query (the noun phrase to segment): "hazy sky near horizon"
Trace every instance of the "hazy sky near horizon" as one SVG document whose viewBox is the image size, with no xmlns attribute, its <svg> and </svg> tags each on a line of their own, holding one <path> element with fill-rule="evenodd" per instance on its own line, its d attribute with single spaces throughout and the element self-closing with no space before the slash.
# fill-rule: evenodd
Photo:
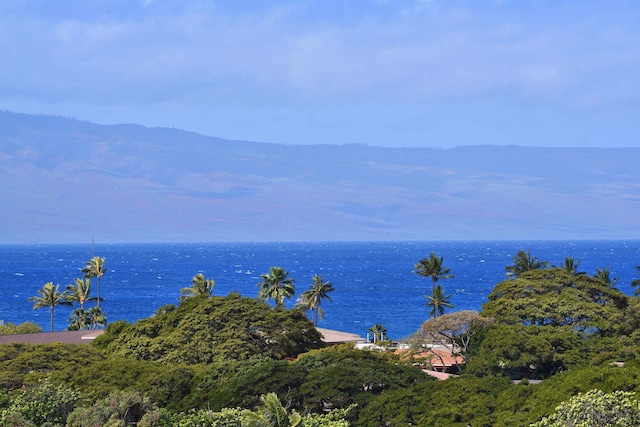
<svg viewBox="0 0 640 427">
<path fill-rule="evenodd" d="M 170 0 L 26 0 L 0 2 L 0 108 L 14 111 L 70 116 L 103 124 L 128 123 L 179 128 L 217 137 L 291 144 L 350 143 L 389 146 L 450 147 L 477 144 L 507 144 L 566 147 L 639 147 L 640 139 L 640 3 L 635 0 L 335 0 L 222 1 Z"/>
</svg>

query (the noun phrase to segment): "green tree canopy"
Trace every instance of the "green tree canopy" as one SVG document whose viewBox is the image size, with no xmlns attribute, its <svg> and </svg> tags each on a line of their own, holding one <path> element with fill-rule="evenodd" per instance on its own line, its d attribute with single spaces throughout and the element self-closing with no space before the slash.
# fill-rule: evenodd
<svg viewBox="0 0 640 427">
<path fill-rule="evenodd" d="M 321 337 L 301 310 L 272 310 L 268 304 L 233 293 L 226 297 L 188 298 L 177 307 L 162 307 L 153 317 L 130 324 L 119 322 L 108 326 L 105 333 L 93 343 L 115 354 L 139 359 L 194 364 L 228 360 L 243 360 L 255 355 L 262 355 L 279 359 L 296 356 L 301 353 L 322 346 Z"/>
<path fill-rule="evenodd" d="M 406 387 L 423 382 L 434 380 L 412 364 L 402 362 L 396 357 L 387 353 L 358 350 L 349 345 L 338 345 L 319 350 L 315 350 L 301 355 L 295 363 L 308 371 L 300 388 L 305 410 L 322 413 L 331 408 L 347 408 L 353 404 L 357 404 L 356 411 L 362 408 L 376 396 L 387 390 Z"/>
<path fill-rule="evenodd" d="M 636 296 L 640 295 L 640 279 L 635 279 L 631 282 L 631 286 L 635 288 L 634 292 L 634 296 Z M 636 266 L 636 269 L 639 275 L 640 275 L 640 266 Z"/>
<path fill-rule="evenodd" d="M 611 325 L 611 319 L 628 305 L 628 297 L 617 290 L 609 287 L 599 280 L 586 276 L 577 276 L 559 268 L 523 272 L 519 277 L 498 283 L 488 297 L 488 302 L 483 305 L 482 314 L 488 317 L 493 317 L 497 322 L 509 324 L 564 326 L 569 326 L 577 330 L 591 332 L 605 332 Z"/>
<path fill-rule="evenodd" d="M 603 283 L 610 288 L 615 287 L 619 280 L 619 277 L 611 278 L 611 272 L 609 267 L 604 268 L 596 268 L 596 272 L 594 276 L 597 280 L 599 280 Z"/>
<path fill-rule="evenodd" d="M 557 407 L 555 413 L 532 425 L 532 427 L 558 427 L 573 426 L 606 427 L 612 426 L 625 427 L 634 427 L 640 425 L 640 403 L 633 392 L 618 391 L 607 393 L 596 389 L 573 397 Z"/>
<path fill-rule="evenodd" d="M 33 333 L 37 333 L 42 332 L 42 328 L 39 324 L 32 322 L 24 322 L 17 325 L 10 322 L 6 322 L 0 326 L 0 335 L 23 334 Z"/>
<path fill-rule="evenodd" d="M 466 372 L 482 375 L 500 375 L 514 379 L 526 378 L 531 379 L 545 378 L 567 369 L 587 362 L 588 357 L 584 340 L 580 333 L 568 327 L 538 326 L 517 324 L 512 325 L 494 324 L 489 327 L 470 362 Z"/>
</svg>

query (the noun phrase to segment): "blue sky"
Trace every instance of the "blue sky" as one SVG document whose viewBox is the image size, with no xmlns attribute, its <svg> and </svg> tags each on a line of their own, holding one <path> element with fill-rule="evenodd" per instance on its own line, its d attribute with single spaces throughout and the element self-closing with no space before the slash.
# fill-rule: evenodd
<svg viewBox="0 0 640 427">
<path fill-rule="evenodd" d="M 21 112 L 63 115 L 104 124 L 125 123 L 173 127 L 219 137 L 290 144 L 349 143 L 389 146 L 449 147 L 479 144 L 507 144 L 545 146 L 640 147 L 640 12 L 638 0 L 540 0 L 388 0 L 206 1 L 184 0 L 25 0 L 0 3 L 0 108 Z"/>
</svg>

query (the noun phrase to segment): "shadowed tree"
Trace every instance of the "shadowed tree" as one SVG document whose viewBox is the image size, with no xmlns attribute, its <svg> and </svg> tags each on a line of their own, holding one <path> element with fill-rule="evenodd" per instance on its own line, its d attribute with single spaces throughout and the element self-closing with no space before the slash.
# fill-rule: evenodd
<svg viewBox="0 0 640 427">
<path fill-rule="evenodd" d="M 436 283 L 439 279 L 448 279 L 456 277 L 450 274 L 450 268 L 444 267 L 443 264 L 443 257 L 438 257 L 435 252 L 432 252 L 428 257 L 421 260 L 415 265 L 414 270 L 415 273 L 423 277 L 430 277 L 432 281 L 432 295 L 435 291 Z"/>
<path fill-rule="evenodd" d="M 606 267 L 602 269 L 596 267 L 596 273 L 593 277 L 601 282 L 607 286 L 607 288 L 611 288 L 615 287 L 619 279 L 618 277 L 612 278 L 611 277 L 610 267 Z"/>
<path fill-rule="evenodd" d="M 73 304 L 66 300 L 66 292 L 61 293 L 59 289 L 59 285 L 55 285 L 51 282 L 47 282 L 41 289 L 38 289 L 39 296 L 34 296 L 29 298 L 30 301 L 34 302 L 34 309 L 49 307 L 50 309 L 50 331 L 53 332 L 54 328 L 54 310 L 57 305 L 63 305 L 70 306 Z"/>
<path fill-rule="evenodd" d="M 192 278 L 192 287 L 186 288 L 181 288 L 181 295 L 180 299 L 183 300 L 190 297 L 197 296 L 203 296 L 207 297 L 211 296 L 216 282 L 212 279 L 206 279 L 202 273 L 199 273 Z"/>
<path fill-rule="evenodd" d="M 107 271 L 104 265 L 105 259 L 100 257 L 96 256 L 87 262 L 86 266 L 81 270 L 87 280 L 88 279 L 97 278 L 97 306 L 100 307 L 101 298 L 100 295 L 101 283 L 101 279 Z"/>
<path fill-rule="evenodd" d="M 71 284 L 66 287 L 67 297 L 67 301 L 79 303 L 82 310 L 86 309 L 85 308 L 85 303 L 88 301 L 95 301 L 98 299 L 95 297 L 90 297 L 90 279 L 85 279 L 77 278 L 73 280 L 75 284 Z"/>
<path fill-rule="evenodd" d="M 274 300 L 276 309 L 284 306 L 284 299 L 289 298 L 295 294 L 295 280 L 291 278 L 288 278 L 288 272 L 281 267 L 270 267 L 270 272 L 261 275 L 262 281 L 257 286 L 259 289 L 258 297 L 265 301 L 270 299 Z"/>
<path fill-rule="evenodd" d="M 547 268 L 549 266 L 549 262 L 545 261 L 540 261 L 536 256 L 532 257 L 529 248 L 526 252 L 523 250 L 519 250 L 513 258 L 513 265 L 508 265 L 505 267 L 506 275 L 511 276 L 517 277 L 524 272 L 534 270 Z"/>
<path fill-rule="evenodd" d="M 445 295 L 442 286 L 438 285 L 434 290 L 433 295 L 424 295 L 427 299 L 426 307 L 431 308 L 430 313 L 430 318 L 435 318 L 439 316 L 444 314 L 446 308 L 454 308 L 454 306 L 450 303 L 451 295 Z"/>
<path fill-rule="evenodd" d="M 640 279 L 636 279 L 631 282 L 631 286 L 635 288 L 634 295 L 636 296 L 640 295 Z M 640 274 L 640 266 L 636 266 L 639 276 Z"/>
<path fill-rule="evenodd" d="M 306 290 L 299 298 L 297 302 L 297 306 L 304 309 L 311 310 L 314 326 L 318 326 L 318 317 L 324 320 L 324 312 L 321 306 L 324 299 L 332 301 L 329 295 L 334 289 L 332 284 L 328 281 L 324 282 L 322 276 L 318 275 L 314 275 L 310 289 Z"/>
</svg>

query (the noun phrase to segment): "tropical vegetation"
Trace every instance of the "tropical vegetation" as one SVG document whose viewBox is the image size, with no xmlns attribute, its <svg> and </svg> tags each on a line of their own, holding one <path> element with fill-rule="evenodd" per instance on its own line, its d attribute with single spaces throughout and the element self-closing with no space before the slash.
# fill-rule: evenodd
<svg viewBox="0 0 640 427">
<path fill-rule="evenodd" d="M 59 305 L 73 305 L 69 300 L 68 302 L 66 292 L 60 292 L 60 285 L 54 285 L 52 281 L 44 284 L 42 288 L 38 289 L 39 296 L 35 296 L 28 298 L 34 303 L 33 307 L 34 309 L 43 308 L 50 308 L 50 331 L 53 332 L 54 328 L 54 319 L 55 307 Z"/>
<path fill-rule="evenodd" d="M 262 278 L 257 299 L 233 293 L 226 296 L 212 296 L 214 282 L 200 274 L 193 277 L 191 288 L 182 288 L 178 304 L 161 307 L 153 316 L 133 323 L 115 321 L 90 345 L 52 344 L 0 344 L 0 424 L 11 426 L 58 426 L 223 427 L 271 426 L 327 427 L 436 426 L 484 426 L 639 425 L 640 414 L 640 298 L 623 294 L 608 268 L 598 268 L 592 277 L 578 270 L 579 261 L 566 257 L 564 264 L 555 267 L 521 250 L 506 269 L 507 278 L 495 285 L 481 311 L 452 311 L 450 298 L 437 281 L 452 276 L 436 253 L 419 263 L 424 276 L 432 279 L 431 311 L 420 328 L 406 342 L 406 351 L 392 347 L 382 323 L 368 329 L 376 344 L 363 351 L 351 345 L 326 346 L 315 327 L 322 317 L 321 302 L 328 299 L 333 286 L 318 275 L 291 310 L 284 307 L 284 300 L 295 295 L 294 282 L 283 268 L 273 267 Z M 54 283 L 47 283 L 32 300 L 39 307 L 54 310 L 61 302 L 77 304 L 70 320 L 74 328 L 104 327 L 99 305 L 87 309 L 81 301 L 91 301 L 88 276 L 63 292 Z M 440 382 L 420 370 L 424 361 L 414 356 L 432 353 L 435 347 L 447 348 L 455 362 L 457 375 Z M 7 333 L 38 330 L 30 325 L 5 325 Z M 426 273 L 428 264 L 435 264 L 436 278 Z"/>
<path fill-rule="evenodd" d="M 276 308 L 282 308 L 284 305 L 284 299 L 292 297 L 295 293 L 295 279 L 288 277 L 289 272 L 280 267 L 270 267 L 270 272 L 263 274 L 260 276 L 262 280 L 257 286 L 259 290 L 258 297 L 266 301 L 269 300 L 273 300 Z"/>
<path fill-rule="evenodd" d="M 97 307 L 100 307 L 101 298 L 100 294 L 101 286 L 101 278 L 106 274 L 107 270 L 105 266 L 105 259 L 98 256 L 94 256 L 86 263 L 85 267 L 80 270 L 84 275 L 85 279 L 89 279 L 96 278 L 97 280 Z"/>
<path fill-rule="evenodd" d="M 297 302 L 296 306 L 311 311 L 314 326 L 318 326 L 318 318 L 324 319 L 324 312 L 322 305 L 323 300 L 332 301 L 329 293 L 334 291 L 334 288 L 330 281 L 326 281 L 319 275 L 313 275 L 312 283 L 309 289 L 302 293 Z"/>
</svg>

